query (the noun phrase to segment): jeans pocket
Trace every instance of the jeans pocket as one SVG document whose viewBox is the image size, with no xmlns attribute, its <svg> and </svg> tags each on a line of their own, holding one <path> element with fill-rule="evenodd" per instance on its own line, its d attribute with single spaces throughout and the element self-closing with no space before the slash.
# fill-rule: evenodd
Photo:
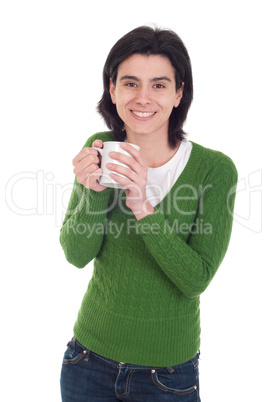
<svg viewBox="0 0 267 402">
<path fill-rule="evenodd" d="M 68 343 L 67 348 L 64 354 L 63 361 L 63 365 L 70 364 L 75 364 L 79 362 L 79 361 L 87 356 L 87 359 L 89 359 L 89 354 L 90 352 L 80 344 L 79 344 L 75 338 L 71 338 L 73 339 Z"/>
<path fill-rule="evenodd" d="M 156 369 L 151 370 L 152 379 L 155 385 L 161 390 L 170 393 L 178 395 L 188 395 L 198 391 L 198 378 L 195 365 L 191 360 L 185 363 L 177 366 L 168 368 Z"/>
</svg>

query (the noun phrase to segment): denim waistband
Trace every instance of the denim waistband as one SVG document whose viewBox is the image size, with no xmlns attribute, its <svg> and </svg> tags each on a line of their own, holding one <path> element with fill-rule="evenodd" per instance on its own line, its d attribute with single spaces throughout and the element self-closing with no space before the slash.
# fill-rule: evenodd
<svg viewBox="0 0 267 402">
<path fill-rule="evenodd" d="M 148 370 L 155 369 L 166 368 L 168 369 L 178 367 L 176 366 L 181 366 L 181 364 L 177 365 L 169 366 L 171 367 L 154 366 L 150 366 L 138 365 L 125 362 L 120 362 L 100 355 L 88 349 L 84 346 L 74 337 L 73 337 L 71 341 L 76 343 L 78 345 L 84 350 L 96 357 L 103 360 L 108 363 L 114 366 L 121 367 L 123 364 L 123 367 L 131 369 L 150 369 Z M 200 351 L 198 351 L 196 355 L 192 358 L 182 364 L 187 364 L 188 362 L 192 362 L 195 366 L 197 363 L 200 355 Z"/>
</svg>

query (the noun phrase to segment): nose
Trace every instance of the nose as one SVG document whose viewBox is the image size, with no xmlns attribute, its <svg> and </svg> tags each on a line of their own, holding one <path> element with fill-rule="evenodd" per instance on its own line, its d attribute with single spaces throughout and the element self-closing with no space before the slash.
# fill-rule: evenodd
<svg viewBox="0 0 267 402">
<path fill-rule="evenodd" d="M 148 88 L 144 86 L 141 86 L 138 91 L 137 95 L 136 96 L 136 102 L 141 105 L 143 106 L 149 104 L 151 100 L 150 99 L 150 92 Z"/>
</svg>

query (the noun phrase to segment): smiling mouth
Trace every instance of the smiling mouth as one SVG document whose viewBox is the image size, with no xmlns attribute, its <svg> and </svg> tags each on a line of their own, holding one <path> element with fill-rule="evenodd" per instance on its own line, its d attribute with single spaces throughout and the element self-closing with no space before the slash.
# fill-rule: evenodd
<svg viewBox="0 0 267 402">
<path fill-rule="evenodd" d="M 132 113 L 136 116 L 141 118 L 145 118 L 153 116 L 153 115 L 157 113 L 155 112 L 139 112 L 131 110 Z"/>
</svg>

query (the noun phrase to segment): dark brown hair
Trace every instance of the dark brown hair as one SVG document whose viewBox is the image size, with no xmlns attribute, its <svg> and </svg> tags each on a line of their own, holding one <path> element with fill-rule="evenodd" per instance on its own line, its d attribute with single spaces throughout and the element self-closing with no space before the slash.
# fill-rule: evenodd
<svg viewBox="0 0 267 402">
<path fill-rule="evenodd" d="M 193 98 L 193 83 L 191 65 L 190 59 L 187 50 L 182 41 L 176 33 L 170 30 L 142 26 L 131 31 L 117 41 L 110 51 L 105 63 L 103 71 L 103 81 L 104 89 L 102 97 L 98 105 L 98 111 L 103 118 L 109 129 L 113 131 L 117 141 L 123 141 L 125 138 L 124 124 L 117 112 L 116 107 L 112 102 L 109 91 L 111 78 L 114 85 L 116 84 L 118 69 L 119 65 L 133 54 L 152 55 L 159 55 L 167 57 L 170 61 L 175 70 L 176 90 L 178 90 L 184 81 L 183 96 L 177 109 L 174 107 L 169 119 L 169 144 L 171 148 L 175 147 L 178 141 L 183 139 L 185 134 L 183 130 L 183 125 Z"/>
</svg>

